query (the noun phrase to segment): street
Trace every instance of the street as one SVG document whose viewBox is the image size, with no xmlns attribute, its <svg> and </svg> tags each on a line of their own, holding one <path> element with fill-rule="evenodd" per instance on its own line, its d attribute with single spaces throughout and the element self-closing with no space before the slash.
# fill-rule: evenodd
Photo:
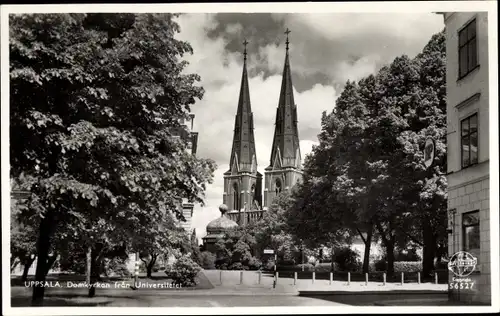
<svg viewBox="0 0 500 316">
<path fill-rule="evenodd" d="M 342 304 L 325 300 L 313 298 L 293 296 L 281 296 L 259 295 L 246 296 L 236 295 L 226 295 L 194 296 L 187 295 L 183 296 L 178 295 L 174 296 L 145 296 L 135 297 L 131 300 L 135 306 L 166 307 L 251 307 L 274 306 L 337 306 Z M 109 303 L 103 306 L 130 306 L 126 299 L 120 298 Z"/>
</svg>

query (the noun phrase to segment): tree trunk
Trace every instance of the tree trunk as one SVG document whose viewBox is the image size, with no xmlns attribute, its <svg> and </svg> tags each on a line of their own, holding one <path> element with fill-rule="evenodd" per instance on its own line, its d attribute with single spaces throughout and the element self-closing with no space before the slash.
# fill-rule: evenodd
<svg viewBox="0 0 500 316">
<path fill-rule="evenodd" d="M 365 248 L 363 262 L 363 273 L 369 273 L 369 266 L 370 254 L 372 238 L 373 230 L 372 228 L 369 228 L 365 242 Z"/>
<path fill-rule="evenodd" d="M 380 222 L 376 222 L 376 225 L 381 237 L 384 246 L 386 250 L 387 268 L 387 276 L 391 278 L 394 273 L 394 263 L 395 259 L 394 250 L 394 245 L 393 238 L 392 238 L 390 230 L 389 229 L 388 234 L 390 236 L 387 236 L 385 231 L 384 231 Z"/>
<path fill-rule="evenodd" d="M 50 241 L 52 233 L 52 227 L 55 225 L 51 211 L 48 211 L 45 215 L 40 224 L 39 230 L 39 234 L 37 242 L 37 250 L 38 260 L 36 269 L 35 280 L 37 282 L 33 288 L 32 302 L 32 306 L 42 306 L 43 302 L 45 289 L 44 284 L 46 280 L 46 264 L 50 248 Z"/>
<path fill-rule="evenodd" d="M 371 224 L 366 226 L 369 227 L 369 228 L 367 232 L 367 237 L 365 238 L 359 228 L 356 228 L 358 233 L 360 236 L 364 244 L 365 248 L 363 262 L 363 273 L 368 273 L 369 271 L 369 260 L 373 230 L 373 225 Z"/>
<path fill-rule="evenodd" d="M 436 241 L 433 234 L 432 229 L 428 221 L 425 221 L 423 227 L 423 233 L 424 245 L 423 249 L 422 272 L 423 276 L 427 277 L 431 276 L 431 273 L 434 268 L 434 260 L 436 253 Z"/>
<path fill-rule="evenodd" d="M 88 297 L 93 297 L 95 296 L 96 288 L 96 283 L 98 282 L 100 270 L 100 261 L 101 257 L 100 256 L 102 251 L 104 247 L 102 244 L 98 243 L 94 247 L 90 248 L 90 285 L 88 295 Z"/>
<path fill-rule="evenodd" d="M 387 273 L 388 277 L 392 277 L 394 274 L 394 263 L 395 259 L 394 248 L 394 244 L 392 241 L 388 240 L 387 240 L 386 244 L 387 260 Z"/>
<path fill-rule="evenodd" d="M 91 262 L 92 250 L 91 246 L 88 246 L 86 254 L 86 283 L 90 291 L 91 281 Z"/>
<path fill-rule="evenodd" d="M 47 276 L 49 272 L 53 265 L 57 259 L 57 253 L 54 253 L 53 256 L 49 256 L 46 263 L 46 274 Z"/>
<path fill-rule="evenodd" d="M 159 255 L 153 254 L 151 255 L 151 259 L 147 265 L 146 263 L 147 274 L 147 278 L 152 278 L 152 271 L 157 259 L 157 256 Z"/>
<path fill-rule="evenodd" d="M 28 277 L 29 270 L 35 260 L 36 257 L 30 258 L 32 257 L 27 257 L 27 258 L 24 263 L 22 278 L 22 282 L 26 282 Z"/>
</svg>

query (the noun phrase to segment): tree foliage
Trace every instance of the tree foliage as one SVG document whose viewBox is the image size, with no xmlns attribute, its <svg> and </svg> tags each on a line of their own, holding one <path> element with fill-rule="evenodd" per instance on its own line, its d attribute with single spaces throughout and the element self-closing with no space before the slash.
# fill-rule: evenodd
<svg viewBox="0 0 500 316">
<path fill-rule="evenodd" d="M 394 250 L 396 246 L 404 246 L 411 241 L 420 243 L 424 248 L 424 272 L 430 271 L 425 262 L 432 262 L 436 253 L 436 244 L 445 239 L 446 193 L 446 110 L 445 87 L 445 53 L 444 34 L 442 32 L 433 36 L 421 53 L 412 59 L 406 56 L 397 57 L 392 63 L 358 82 L 347 82 L 331 113 L 323 115 L 319 143 L 305 162 L 304 180 L 299 189 L 290 222 L 296 234 L 317 241 L 328 239 L 338 240 L 356 232 L 361 235 L 367 247 L 372 237 L 381 239 L 386 249 L 389 273 L 393 272 Z M 426 169 L 423 164 L 423 145 L 427 137 L 432 137 L 437 145 L 432 168 Z M 368 268 L 365 254 L 364 270 Z"/>
<path fill-rule="evenodd" d="M 255 236 L 249 226 L 238 227 L 228 230 L 225 234 L 224 238 L 219 239 L 215 244 L 215 250 L 216 259 L 215 264 L 218 269 L 240 270 L 257 269 L 261 267 L 261 261 L 256 256 L 256 244 L 257 244 Z"/>
<path fill-rule="evenodd" d="M 215 165 L 212 161 L 194 157 L 187 152 L 185 142 L 174 135 L 175 130 L 181 128 L 179 120 L 187 117 L 192 104 L 203 96 L 203 89 L 195 84 L 199 81 L 198 75 L 184 73 L 186 62 L 182 60 L 182 55 L 193 52 L 189 43 L 177 40 L 173 36 L 180 30 L 172 14 L 25 14 L 10 16 L 10 93 L 11 177 L 24 179 L 25 188 L 32 193 L 22 218 L 40 217 L 37 255 L 44 260 L 57 237 L 67 240 L 73 238 L 92 248 L 97 244 L 118 245 L 125 241 L 130 242 L 137 236 L 156 240 L 157 236 L 162 236 L 160 223 L 167 220 L 167 210 L 182 218 L 180 207 L 183 198 L 202 204 L 206 183 L 211 182 Z M 43 288 L 34 287 L 34 304 L 39 304 L 43 295 Z M 37 268 L 37 281 L 45 280 L 42 270 Z M 94 250 L 95 259 L 100 255 Z"/>
</svg>

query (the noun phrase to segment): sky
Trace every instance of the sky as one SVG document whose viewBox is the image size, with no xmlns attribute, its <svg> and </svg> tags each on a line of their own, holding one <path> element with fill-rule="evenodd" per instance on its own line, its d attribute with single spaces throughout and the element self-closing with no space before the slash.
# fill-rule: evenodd
<svg viewBox="0 0 500 316">
<path fill-rule="evenodd" d="M 243 59 L 243 43 L 245 39 L 249 42 L 247 62 L 251 104 L 254 115 L 254 129 L 257 153 L 258 169 L 262 174 L 269 164 L 274 127 L 275 116 L 280 90 L 285 53 L 285 29 L 290 28 L 290 60 L 295 101 L 298 109 L 298 122 L 302 161 L 316 143 L 320 128 L 320 119 L 323 111 L 331 112 L 335 105 L 335 101 L 347 80 L 358 80 L 375 72 L 398 56 L 405 55 L 413 57 L 421 51 L 432 35 L 441 31 L 444 27 L 443 16 L 432 13 L 336 13 L 314 14 L 249 13 L 225 13 L 211 14 L 194 13 L 181 15 L 176 19 L 181 29 L 176 38 L 190 42 L 194 53 L 183 56 L 189 63 L 185 72 L 199 74 L 201 78 L 200 84 L 205 90 L 204 97 L 191 107 L 195 116 L 193 129 L 199 133 L 197 157 L 214 159 L 218 167 L 214 176 L 214 182 L 208 186 L 205 195 L 205 206 L 196 205 L 192 220 L 198 239 L 206 235 L 205 227 L 212 220 L 220 216 L 218 206 L 222 204 L 223 186 L 223 172 L 228 171 L 234 124 L 241 82 Z"/>
</svg>

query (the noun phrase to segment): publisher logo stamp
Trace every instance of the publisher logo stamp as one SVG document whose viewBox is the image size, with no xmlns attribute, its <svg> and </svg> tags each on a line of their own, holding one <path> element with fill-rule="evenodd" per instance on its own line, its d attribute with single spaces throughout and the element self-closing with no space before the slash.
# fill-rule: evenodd
<svg viewBox="0 0 500 316">
<path fill-rule="evenodd" d="M 477 263 L 477 259 L 469 253 L 464 251 L 459 251 L 453 255 L 450 259 L 448 263 L 448 268 L 455 276 L 460 277 L 466 277 L 470 275 L 475 269 Z"/>
<path fill-rule="evenodd" d="M 453 255 L 450 259 L 448 263 L 448 268 L 455 276 L 450 284 L 450 289 L 468 289 L 473 290 L 474 283 L 471 278 L 466 278 L 475 270 L 477 263 L 477 258 L 467 252 L 463 251 L 459 251 Z"/>
</svg>

